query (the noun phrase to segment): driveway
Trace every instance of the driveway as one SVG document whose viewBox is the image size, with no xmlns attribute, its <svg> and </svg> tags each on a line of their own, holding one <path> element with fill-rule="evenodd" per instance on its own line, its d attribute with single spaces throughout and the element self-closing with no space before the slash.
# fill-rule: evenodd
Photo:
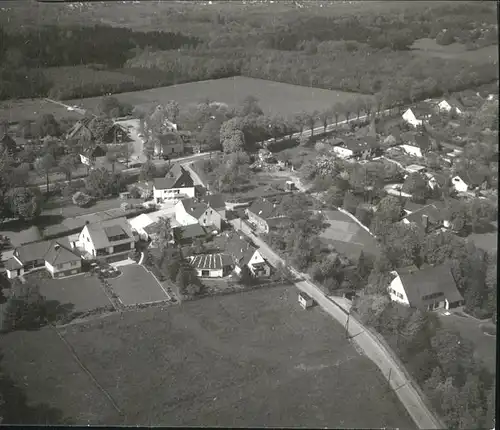
<svg viewBox="0 0 500 430">
<path fill-rule="evenodd" d="M 345 326 L 349 318 L 348 329 L 349 336 L 360 348 L 379 368 L 384 376 L 389 379 L 390 385 L 418 427 L 422 429 L 439 429 L 443 427 L 427 407 L 418 393 L 409 382 L 403 372 L 398 366 L 389 353 L 352 315 L 348 317 L 347 313 L 331 298 L 326 297 L 321 290 L 308 280 L 308 276 L 291 269 L 294 274 L 305 280 L 295 283 L 296 287 L 310 295 L 321 307 L 341 324 Z M 280 257 L 262 240 L 251 232 L 245 224 L 241 223 L 237 219 L 230 222 L 236 230 L 241 230 L 251 238 L 259 248 L 264 257 L 274 266 L 280 262 L 285 264 L 284 260 Z"/>
</svg>

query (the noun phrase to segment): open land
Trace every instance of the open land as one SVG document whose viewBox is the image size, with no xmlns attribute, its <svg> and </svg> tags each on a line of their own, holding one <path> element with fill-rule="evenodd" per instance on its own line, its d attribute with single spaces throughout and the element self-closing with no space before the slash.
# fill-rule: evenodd
<svg viewBox="0 0 500 430">
<path fill-rule="evenodd" d="M 362 228 L 349 217 L 341 212 L 328 210 L 323 212 L 326 218 L 326 222 L 328 226 L 320 235 L 321 240 L 328 244 L 330 244 L 339 252 L 348 256 L 354 256 L 359 255 L 360 250 L 371 255 L 378 255 L 379 251 L 376 241 L 369 233 Z"/>
<path fill-rule="evenodd" d="M 127 306 L 133 305 L 150 303 L 169 300 L 169 296 L 153 276 L 147 272 L 145 268 L 137 264 L 122 266 L 118 269 L 123 273 L 119 277 L 108 280 L 114 291 L 119 297 L 122 303 Z"/>
<path fill-rule="evenodd" d="M 468 236 L 468 240 L 471 240 L 476 246 L 476 247 L 484 250 L 488 252 L 496 252 L 498 244 L 498 232 L 496 228 L 495 231 L 486 233 L 473 233 Z"/>
<path fill-rule="evenodd" d="M 157 308 L 150 308 L 140 312 L 128 312 L 85 324 L 69 326 L 61 333 L 81 360 L 125 414 L 120 418 L 77 366 L 66 348 L 49 328 L 36 332 L 18 332 L 5 335 L 3 368 L 24 384 L 30 402 L 45 402 L 74 418 L 77 424 L 179 425 L 230 426 L 385 427 L 414 428 L 411 420 L 371 361 L 358 353 L 344 337 L 343 328 L 331 320 L 318 306 L 306 312 L 298 306 L 295 287 L 278 287 L 239 295 L 213 298 L 189 303 L 163 311 Z"/>
<path fill-rule="evenodd" d="M 436 57 L 446 59 L 467 61 L 473 64 L 481 64 L 498 63 L 498 46 L 494 45 L 488 46 L 474 50 L 466 50 L 465 45 L 458 43 L 453 43 L 446 46 L 438 45 L 435 40 L 426 38 L 416 40 L 411 48 L 413 53 L 423 57 Z"/>
</svg>

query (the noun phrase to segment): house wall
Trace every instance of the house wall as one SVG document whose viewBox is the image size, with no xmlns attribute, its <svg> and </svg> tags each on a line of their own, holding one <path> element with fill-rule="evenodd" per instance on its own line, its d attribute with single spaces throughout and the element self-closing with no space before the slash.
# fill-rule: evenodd
<svg viewBox="0 0 500 430">
<path fill-rule="evenodd" d="M 423 156 L 422 152 L 420 148 L 416 146 L 403 144 L 404 145 L 400 145 L 400 146 L 404 151 L 410 155 L 416 156 L 417 157 L 421 157 Z"/>
<path fill-rule="evenodd" d="M 85 226 L 79 236 L 79 240 L 78 240 L 81 244 L 84 250 L 90 254 L 94 255 L 94 246 L 88 230 L 87 226 Z"/>
<path fill-rule="evenodd" d="M 399 276 L 399 275 L 393 279 L 388 288 L 388 290 L 391 300 L 405 305 L 409 306 L 410 304 L 408 299 L 403 285 Z"/>
<path fill-rule="evenodd" d="M 22 269 L 21 267 L 19 275 L 18 274 L 17 269 L 12 271 L 8 270 L 7 271 L 6 270 L 8 279 L 13 279 L 18 277 L 19 276 L 23 276 L 25 272 L 23 267 Z"/>
<path fill-rule="evenodd" d="M 195 198 L 195 188 L 193 187 L 180 188 L 162 189 L 158 189 L 155 187 L 153 187 L 153 196 L 155 201 L 162 200 L 179 198 Z"/>
<path fill-rule="evenodd" d="M 467 192 L 468 190 L 468 186 L 460 177 L 456 176 L 452 178 L 452 184 L 456 191 L 459 192 Z"/>
<path fill-rule="evenodd" d="M 350 150 L 341 146 L 337 146 L 333 148 L 334 153 L 338 155 L 339 157 L 344 158 L 348 158 L 352 156 L 353 155 L 353 151 Z"/>
<path fill-rule="evenodd" d="M 222 218 L 220 214 L 216 211 L 213 209 L 209 207 L 201 216 L 198 221 L 201 226 L 214 226 L 219 230 L 221 229 L 222 223 Z"/>
<path fill-rule="evenodd" d="M 56 265 L 55 267 L 48 262 L 45 262 L 45 266 L 47 270 L 54 278 L 57 277 L 67 276 L 79 273 L 81 272 L 81 260 L 78 261 L 65 263 L 60 265 Z"/>
<path fill-rule="evenodd" d="M 195 224 L 199 223 L 197 219 L 191 215 L 187 213 L 182 203 L 183 202 L 178 202 L 175 207 L 175 218 L 180 225 L 185 226 Z"/>
<path fill-rule="evenodd" d="M 253 275 L 255 275 L 255 272 L 254 265 L 259 264 L 265 264 L 265 274 L 262 276 L 269 276 L 270 274 L 270 268 L 269 266 L 258 250 L 256 250 L 249 263 L 248 262 L 248 266 Z"/>
<path fill-rule="evenodd" d="M 223 277 L 223 270 L 222 268 L 220 269 L 195 269 L 198 277 L 202 277 L 202 271 L 207 270 L 209 271 L 209 278 L 214 278 Z"/>
<path fill-rule="evenodd" d="M 411 109 L 409 109 L 403 113 L 402 118 L 407 122 L 413 126 L 416 127 L 422 124 L 422 121 L 417 119 Z"/>
<path fill-rule="evenodd" d="M 175 155 L 184 153 L 184 144 L 181 140 L 181 142 L 162 146 L 159 142 L 155 144 L 154 149 L 155 155 Z"/>
<path fill-rule="evenodd" d="M 256 225 L 258 230 L 262 232 L 267 233 L 269 232 L 269 227 L 266 221 L 260 217 L 249 210 L 246 211 L 250 222 Z"/>
</svg>

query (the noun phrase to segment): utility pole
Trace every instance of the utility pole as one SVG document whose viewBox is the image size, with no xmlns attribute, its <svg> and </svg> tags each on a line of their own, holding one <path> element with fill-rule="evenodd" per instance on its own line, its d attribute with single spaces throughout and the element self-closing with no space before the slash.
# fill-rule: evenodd
<svg viewBox="0 0 500 430">
<path fill-rule="evenodd" d="M 347 318 L 345 326 L 345 335 L 346 339 L 349 339 L 349 335 L 348 328 L 350 316 L 350 312 L 348 312 L 347 317 Z"/>
</svg>

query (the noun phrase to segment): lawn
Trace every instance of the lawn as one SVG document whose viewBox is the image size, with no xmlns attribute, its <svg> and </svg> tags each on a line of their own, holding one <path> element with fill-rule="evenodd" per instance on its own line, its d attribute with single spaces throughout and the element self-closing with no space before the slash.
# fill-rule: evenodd
<svg viewBox="0 0 500 430">
<path fill-rule="evenodd" d="M 157 281 L 145 268 L 137 264 L 130 264 L 132 265 L 122 266 L 118 269 L 123 273 L 117 278 L 109 279 L 112 288 L 119 297 L 123 304 L 127 306 L 157 302 L 169 300 L 170 298 Z"/>
<path fill-rule="evenodd" d="M 476 246 L 477 247 L 484 250 L 488 252 L 496 252 L 498 243 L 498 232 L 496 229 L 494 232 L 484 233 L 478 234 L 480 233 L 474 233 L 468 236 L 468 239 L 473 241 Z"/>
<path fill-rule="evenodd" d="M 98 278 L 94 276 L 86 276 L 83 274 L 60 279 L 53 279 L 49 277 L 39 276 L 37 272 L 32 275 L 26 275 L 27 280 L 32 278 L 39 286 L 41 294 L 46 297 L 47 301 L 59 312 L 86 312 L 107 306 L 113 306 L 105 293 Z"/>
<path fill-rule="evenodd" d="M 423 38 L 415 41 L 411 48 L 413 53 L 426 57 L 436 57 L 446 59 L 467 61 L 471 63 L 480 65 L 483 64 L 498 63 L 498 46 L 494 45 L 488 46 L 474 50 L 466 50 L 465 45 L 458 43 L 453 43 L 446 46 L 438 45 L 434 39 Z"/>
<path fill-rule="evenodd" d="M 440 313 L 439 312 L 440 320 L 443 326 L 460 332 L 461 336 L 469 341 L 473 344 L 476 357 L 483 361 L 487 369 L 494 374 L 496 373 L 496 337 L 490 336 L 483 333 L 480 322 L 472 318 L 453 314 L 447 316 Z"/>
<path fill-rule="evenodd" d="M 320 238 L 326 243 L 332 245 L 337 251 L 342 253 L 349 257 L 354 257 L 359 254 L 362 249 L 365 254 L 378 255 L 379 251 L 376 241 L 367 231 L 362 228 L 349 217 L 340 211 L 323 211 L 328 227 L 320 234 Z"/>
<path fill-rule="evenodd" d="M 5 337 L 4 369 L 15 375 L 18 381 L 29 381 L 25 389 L 31 402 L 48 401 L 68 415 L 85 417 L 76 421 L 84 425 L 92 412 L 92 424 L 249 427 L 266 426 L 359 428 L 399 427 L 414 428 L 412 421 L 393 393 L 387 390 L 387 383 L 374 364 L 358 352 L 344 337 L 344 330 L 318 307 L 305 311 L 298 305 L 296 287 L 278 287 L 241 294 L 204 299 L 168 309 L 150 308 L 140 312 L 129 312 L 76 326 L 67 326 L 62 333 L 83 363 L 125 413 L 121 420 L 112 414 L 107 401 L 91 387 L 83 386 L 78 379 L 81 375 L 66 352 L 61 350 L 60 341 L 49 332 L 17 333 Z M 57 347 L 44 349 L 42 354 L 29 346 L 32 342 L 43 345 L 58 343 Z M 77 405 L 83 390 L 89 396 Z M 90 401 L 95 401 L 99 407 L 91 411 Z M 64 360 L 64 365 L 57 366 L 58 360 Z M 52 368 L 46 366 L 53 359 Z M 55 389 L 61 382 L 63 389 Z"/>
<path fill-rule="evenodd" d="M 65 118 L 77 120 L 82 118 L 82 115 L 74 111 L 69 111 L 63 106 L 41 99 L 18 99 L 14 100 L 0 101 L 0 118 L 7 120 L 10 122 L 19 122 L 23 120 L 30 120 L 35 121 L 44 114 L 52 114 L 58 120 Z"/>
</svg>

